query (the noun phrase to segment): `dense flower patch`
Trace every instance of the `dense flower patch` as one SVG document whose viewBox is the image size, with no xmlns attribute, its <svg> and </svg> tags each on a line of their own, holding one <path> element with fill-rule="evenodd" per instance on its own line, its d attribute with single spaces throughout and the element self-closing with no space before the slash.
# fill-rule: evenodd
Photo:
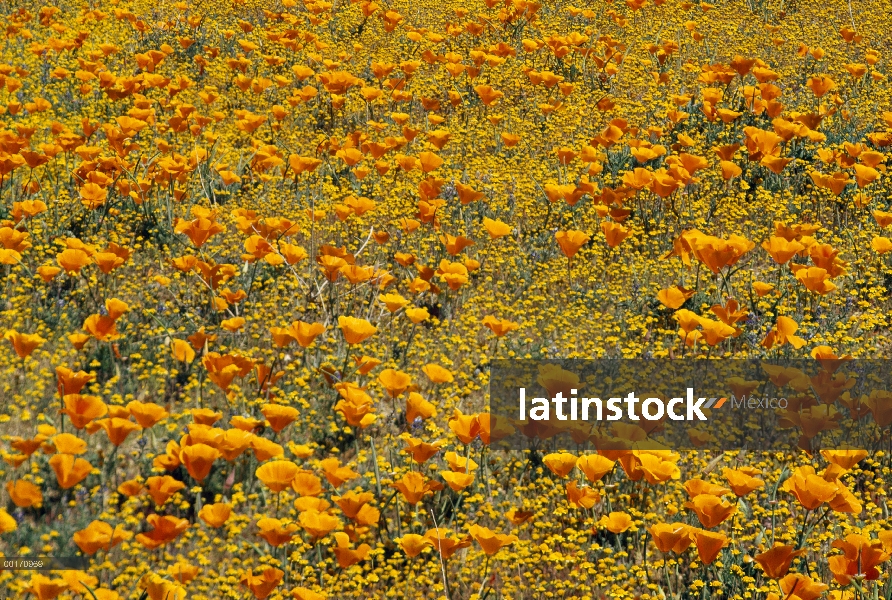
<svg viewBox="0 0 892 600">
<path fill-rule="evenodd" d="M 88 571 L 0 571 L 0 597 L 67 599 L 374 598 L 767 598 L 788 600 L 890 598 L 889 454 L 855 449 L 781 453 L 599 452 L 589 446 L 510 453 L 490 448 L 492 423 L 486 409 L 489 362 L 496 358 L 663 358 L 802 357 L 843 366 L 848 358 L 884 357 L 889 348 L 892 223 L 886 161 L 892 140 L 886 2 L 619 0 L 586 2 L 270 0 L 7 2 L 0 67 L 0 383 L 4 397 L 0 414 L 0 549 L 6 556 L 88 556 Z M 888 395 L 854 396 L 839 387 L 840 409 L 890 427 Z M 788 418 L 807 435 L 834 420 L 802 397 Z"/>
</svg>

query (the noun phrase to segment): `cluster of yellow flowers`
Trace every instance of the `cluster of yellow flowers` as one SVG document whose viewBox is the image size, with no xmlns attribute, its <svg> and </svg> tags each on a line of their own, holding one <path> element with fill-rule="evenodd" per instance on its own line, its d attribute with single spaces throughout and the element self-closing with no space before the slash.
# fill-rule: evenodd
<svg viewBox="0 0 892 600">
<path fill-rule="evenodd" d="M 892 139 L 886 2 L 863 0 L 818 3 L 765 0 L 653 0 L 412 2 L 405 0 L 96 0 L 60 3 L 5 0 L 0 75 L 0 382 L 0 552 L 7 556 L 85 556 L 90 569 L 50 572 L 0 571 L 0 597 L 46 600 L 329 599 L 725 598 L 790 600 L 890 598 L 889 450 L 833 449 L 772 452 L 598 450 L 587 443 L 561 449 L 544 442 L 525 452 L 497 450 L 487 405 L 488 367 L 493 359 L 612 358 L 706 359 L 796 357 L 834 365 L 829 403 L 806 384 L 786 415 L 809 436 L 834 426 L 837 413 L 892 425 L 892 394 L 859 395 L 843 385 L 850 359 L 883 357 L 889 348 L 892 199 L 884 162 Z"/>
</svg>

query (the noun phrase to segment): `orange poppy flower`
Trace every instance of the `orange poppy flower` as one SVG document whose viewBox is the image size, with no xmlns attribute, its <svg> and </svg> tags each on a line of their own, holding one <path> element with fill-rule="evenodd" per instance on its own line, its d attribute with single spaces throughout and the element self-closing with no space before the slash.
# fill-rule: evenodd
<svg viewBox="0 0 892 600">
<path fill-rule="evenodd" d="M 275 589 L 281 582 L 285 572 L 272 566 L 267 566 L 255 574 L 253 570 L 249 569 L 240 579 L 240 583 L 248 588 L 257 600 L 262 600 L 270 596 Z"/>
<path fill-rule="evenodd" d="M 232 509 L 231 505 L 224 503 L 217 503 L 213 504 L 205 504 L 199 512 L 199 516 L 209 527 L 218 528 L 225 524 L 232 514 Z"/>
<path fill-rule="evenodd" d="M 564 452 L 545 455 L 542 460 L 545 465 L 559 478 L 566 478 L 576 465 L 577 461 L 577 457 L 569 453 Z"/>
<path fill-rule="evenodd" d="M 74 427 L 78 429 L 82 429 L 91 421 L 105 415 L 108 411 L 108 407 L 99 397 L 76 394 L 66 394 L 63 399 L 65 406 L 62 412 L 68 415 Z"/>
<path fill-rule="evenodd" d="M 341 526 L 340 520 L 329 514 L 313 510 L 309 510 L 301 513 L 299 519 L 300 526 L 312 537 L 314 541 L 324 537 L 334 530 Z"/>
<path fill-rule="evenodd" d="M 181 449 L 179 457 L 189 473 L 196 481 L 200 482 L 204 480 L 210 472 L 215 460 L 221 457 L 220 451 L 206 444 L 201 443 L 187 446 Z"/>
<path fill-rule="evenodd" d="M 336 532 L 334 535 L 336 545 L 332 548 L 335 554 L 340 568 L 345 569 L 366 559 L 371 549 L 369 545 L 364 543 L 359 545 L 356 549 L 350 549 L 350 537 L 345 532 Z"/>
<path fill-rule="evenodd" d="M 417 505 L 426 494 L 433 490 L 430 483 L 426 481 L 422 474 L 414 471 L 403 474 L 403 477 L 392 484 L 402 495 L 406 502 L 412 505 Z"/>
<path fill-rule="evenodd" d="M 342 332 L 347 343 L 351 345 L 359 344 L 366 340 L 377 332 L 377 328 L 366 320 L 352 317 L 340 316 L 338 319 L 338 325 Z"/>
<path fill-rule="evenodd" d="M 512 544 L 520 539 L 516 536 L 512 535 L 499 534 L 485 527 L 475 524 L 469 527 L 468 530 L 472 538 L 474 538 L 488 556 L 496 554 L 501 548 Z"/>
<path fill-rule="evenodd" d="M 453 415 L 448 422 L 448 426 L 463 444 L 469 444 L 480 435 L 480 423 L 477 415 L 464 415 L 459 409 L 454 409 Z"/>
<path fill-rule="evenodd" d="M 425 400 L 423 396 L 416 392 L 411 392 L 406 400 L 406 422 L 411 423 L 418 419 L 428 419 L 437 414 L 437 409 L 432 403 Z"/>
<path fill-rule="evenodd" d="M 482 320 L 482 324 L 488 328 L 498 337 L 502 337 L 511 331 L 519 329 L 520 325 L 519 324 L 506 319 L 498 319 L 490 315 L 486 315 Z"/>
<path fill-rule="evenodd" d="M 31 576 L 29 584 L 25 591 L 35 596 L 39 600 L 53 600 L 70 587 L 68 583 L 65 579 L 51 579 L 41 574 L 36 573 Z"/>
<path fill-rule="evenodd" d="M 68 454 L 77 455 L 82 454 L 87 451 L 87 442 L 72 434 L 64 433 L 53 437 L 52 442 L 57 452 L 64 454 Z"/>
<path fill-rule="evenodd" d="M 392 369 L 385 369 L 379 375 L 377 379 L 378 383 L 385 389 L 392 399 L 402 394 L 405 390 L 409 388 L 412 382 L 412 377 L 406 373 Z"/>
<path fill-rule="evenodd" d="M 276 404 L 264 404 L 260 410 L 268 422 L 271 428 L 274 432 L 278 433 L 299 417 L 298 410 L 292 407 Z"/>
<path fill-rule="evenodd" d="M 73 534 L 72 539 L 85 554 L 92 555 L 101 550 L 108 550 L 129 538 L 132 534 L 121 529 L 99 520 L 93 520 L 85 529 L 77 531 Z"/>
<path fill-rule="evenodd" d="M 881 574 L 877 567 L 890 558 L 890 553 L 885 550 L 882 542 L 856 533 L 851 533 L 843 540 L 834 540 L 832 547 L 842 550 L 843 554 L 830 557 L 827 562 L 837 584 L 844 586 L 850 585 L 856 579 L 861 580 L 874 581 L 879 579 Z"/>
<path fill-rule="evenodd" d="M 576 466 L 581 470 L 590 483 L 595 483 L 613 470 L 615 462 L 599 454 L 585 455 L 579 457 L 576 462 Z"/>
<path fill-rule="evenodd" d="M 789 598 L 794 596 L 802 600 L 817 600 L 830 586 L 814 580 L 808 576 L 800 573 L 795 574 L 788 574 L 779 581 L 780 588 L 783 593 L 783 598 Z"/>
<path fill-rule="evenodd" d="M 137 424 L 127 419 L 114 417 L 94 421 L 95 424 L 100 426 L 106 433 L 113 445 L 120 446 L 133 431 L 137 431 L 143 429 Z"/>
<path fill-rule="evenodd" d="M 806 549 L 795 550 L 793 546 L 783 544 L 776 542 L 772 548 L 762 553 L 755 555 L 755 560 L 762 569 L 767 577 L 774 579 L 780 579 L 786 575 L 794 559 L 798 557 L 802 556 L 806 553 Z"/>
<path fill-rule="evenodd" d="M 163 407 L 151 402 L 144 403 L 139 401 L 132 401 L 127 404 L 127 409 L 139 425 L 144 429 L 149 429 L 163 419 L 167 418 L 170 414 Z"/>
<path fill-rule="evenodd" d="M 186 600 L 186 590 L 182 587 L 166 579 L 155 573 L 147 573 L 140 581 L 140 587 L 145 590 L 145 593 L 149 600 Z"/>
<path fill-rule="evenodd" d="M 623 532 L 630 528 L 634 523 L 632 517 L 628 514 L 624 512 L 611 512 L 607 515 L 602 516 L 598 524 L 599 526 L 607 529 L 613 533 L 618 534 Z"/>
<path fill-rule="evenodd" d="M 4 339 L 8 340 L 12 344 L 13 348 L 18 356 L 23 359 L 28 357 L 34 350 L 43 344 L 46 340 L 38 334 L 25 334 L 19 333 L 13 330 L 8 330 L 4 335 Z"/>
<path fill-rule="evenodd" d="M 460 539 L 448 537 L 454 532 L 446 528 L 434 528 L 427 531 L 423 536 L 430 541 L 433 546 L 441 555 L 444 561 L 449 559 L 454 553 L 460 549 L 471 546 L 472 540 L 470 536 Z"/>
<path fill-rule="evenodd" d="M 417 556 L 428 547 L 433 547 L 433 544 L 430 539 L 420 535 L 410 533 L 402 536 L 402 537 L 395 540 L 400 546 L 408 558 L 413 558 Z"/>
<path fill-rule="evenodd" d="M 93 468 L 89 462 L 81 458 L 66 454 L 56 454 L 48 460 L 56 475 L 59 485 L 64 489 L 68 489 L 76 485 L 84 480 L 89 475 Z"/>
<path fill-rule="evenodd" d="M 684 504 L 685 507 L 693 510 L 697 515 L 699 520 L 704 527 L 708 528 L 712 528 L 718 525 L 730 516 L 736 511 L 736 504 L 731 504 L 716 496 L 709 494 L 701 494 L 696 496 L 690 501 Z"/>
<path fill-rule="evenodd" d="M 6 489 L 13 503 L 20 508 L 27 508 L 33 506 L 40 506 L 44 497 L 39 487 L 29 481 L 23 480 L 7 481 Z"/>
<path fill-rule="evenodd" d="M 612 222 L 604 221 L 601 224 L 601 228 L 607 243 L 610 248 L 614 248 L 621 244 L 631 233 L 631 232 L 621 225 Z"/>
<path fill-rule="evenodd" d="M 742 469 L 733 469 L 725 468 L 722 473 L 734 494 L 739 497 L 745 496 L 754 490 L 765 487 L 765 482 L 753 476 Z"/>
<path fill-rule="evenodd" d="M 814 468 L 809 466 L 801 466 L 795 470 L 791 476 L 785 480 L 781 487 L 785 491 L 792 493 L 804 508 L 813 510 L 822 504 L 829 501 L 835 497 L 839 490 L 839 485 L 835 482 L 830 482 L 815 474 Z"/>
<path fill-rule="evenodd" d="M 150 514 L 146 519 L 153 529 L 147 532 L 138 534 L 135 539 L 149 549 L 154 549 L 164 545 L 174 540 L 182 533 L 189 528 L 189 520 L 171 516 L 163 516 L 156 514 Z"/>
<path fill-rule="evenodd" d="M 703 564 L 708 565 L 714 561 L 723 548 L 729 544 L 729 540 L 725 534 L 721 532 L 712 532 L 701 529 L 694 530 L 694 541 L 698 551 L 698 555 Z"/>
<path fill-rule="evenodd" d="M 568 259 L 572 259 L 582 246 L 586 244 L 591 239 L 588 235 L 581 231 L 573 230 L 561 231 L 556 232 L 555 236 L 559 246 L 564 254 Z"/>
<path fill-rule="evenodd" d="M 262 518 L 256 523 L 259 530 L 258 535 L 266 540 L 272 547 L 278 547 L 289 542 L 292 538 L 295 532 L 299 528 L 297 524 L 274 518 Z"/>
<path fill-rule="evenodd" d="M 149 477 L 145 483 L 149 494 L 152 498 L 157 506 L 161 506 L 176 493 L 186 487 L 184 483 L 175 479 L 167 474 L 163 476 L 157 476 Z"/>
</svg>

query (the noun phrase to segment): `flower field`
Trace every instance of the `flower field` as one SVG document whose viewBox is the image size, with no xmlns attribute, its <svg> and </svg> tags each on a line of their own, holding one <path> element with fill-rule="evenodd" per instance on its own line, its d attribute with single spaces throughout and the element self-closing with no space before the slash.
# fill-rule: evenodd
<svg viewBox="0 0 892 600">
<path fill-rule="evenodd" d="M 844 372 L 859 359 L 884 359 L 892 346 L 892 186 L 886 172 L 892 136 L 889 1 L 722 0 L 698 3 L 683 0 L 446 0 L 74 0 L 56 3 L 6 0 L 0 70 L 0 555 L 89 558 L 85 570 L 0 570 L 0 598 L 93 600 L 348 599 L 617 599 L 890 600 L 892 517 L 888 501 L 892 391 L 854 392 Z M 701 439 L 696 450 L 600 451 L 589 443 L 508 452 L 491 446 L 498 427 L 488 412 L 489 366 L 494 359 L 799 359 L 824 368 L 821 380 L 790 373 L 774 385 L 795 399 L 782 418 L 802 435 L 796 450 L 720 452 Z M 845 414 L 879 429 L 887 449 L 815 449 L 813 441 Z"/>
</svg>

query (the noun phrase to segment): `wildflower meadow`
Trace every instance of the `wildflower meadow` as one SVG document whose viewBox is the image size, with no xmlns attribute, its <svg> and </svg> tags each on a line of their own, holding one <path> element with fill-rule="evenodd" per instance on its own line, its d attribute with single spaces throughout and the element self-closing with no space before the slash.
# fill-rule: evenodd
<svg viewBox="0 0 892 600">
<path fill-rule="evenodd" d="M 892 390 L 857 391 L 847 373 L 863 359 L 884 360 L 892 347 L 892 190 L 886 164 L 892 142 L 889 0 L 441 0 L 4 0 L 0 11 L 0 556 L 76 558 L 77 568 L 20 569 L 0 559 L 0 598 L 38 600 L 608 599 L 891 600 L 892 517 L 889 505 Z M 796 442 L 788 448 L 722 448 L 720 432 L 700 427 L 685 448 L 604 450 L 587 429 L 564 445 L 543 438 L 523 449 L 496 447 L 500 432 L 531 429 L 531 423 L 494 418 L 488 407 L 492 361 L 552 359 L 676 361 L 802 360 L 821 372 L 765 371 L 786 405 L 770 407 Z M 878 446 L 818 447 L 818 440 L 846 418 L 878 433 Z M 641 441 L 655 429 L 615 426 L 611 435 Z M 735 388 L 751 394 L 761 382 L 738 380 Z"/>
</svg>

